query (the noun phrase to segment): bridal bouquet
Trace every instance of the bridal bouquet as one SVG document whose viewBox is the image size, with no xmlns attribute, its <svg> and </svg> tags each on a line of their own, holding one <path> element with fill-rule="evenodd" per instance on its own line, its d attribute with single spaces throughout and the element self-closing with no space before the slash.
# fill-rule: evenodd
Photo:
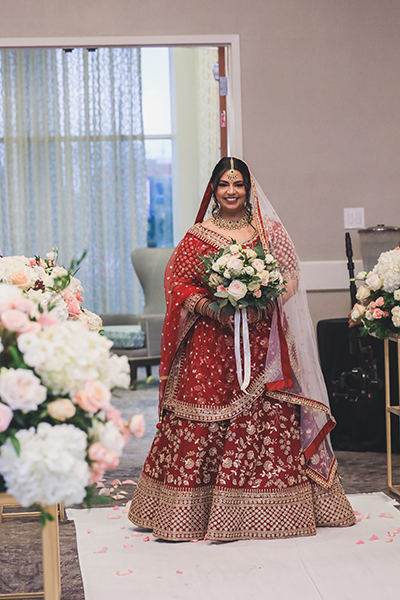
<svg viewBox="0 0 400 600">
<path fill-rule="evenodd" d="M 111 391 L 115 386 L 127 388 L 130 380 L 127 357 L 110 354 L 111 341 L 76 321 L 61 322 L 34 300 L 28 297 L 18 286 L 0 283 L 0 492 L 7 491 L 23 506 L 39 503 L 44 506 L 62 502 L 66 504 L 89 502 L 94 490 L 92 484 L 101 479 L 105 470 L 118 466 L 119 458 L 131 432 L 138 437 L 144 433 L 143 415 L 135 415 L 129 424 L 111 404 Z M 49 516 L 42 507 L 42 525 Z"/>
<path fill-rule="evenodd" d="M 392 250 L 388 251 L 381 254 L 376 265 L 369 273 L 363 271 L 357 275 L 356 279 L 365 282 L 358 288 L 357 297 L 359 303 L 354 306 L 350 315 L 352 320 L 361 324 L 361 335 L 373 334 L 380 339 L 384 339 L 392 335 L 400 335 L 400 246 Z"/>
<path fill-rule="evenodd" d="M 269 302 L 277 297 L 285 291 L 282 286 L 286 283 L 272 254 L 266 253 L 260 243 L 253 248 L 245 249 L 233 240 L 233 244 L 224 248 L 214 255 L 211 251 L 208 256 L 200 256 L 204 269 L 203 281 L 214 293 L 214 297 L 218 300 L 209 307 L 217 311 L 224 307 L 226 311 L 232 314 L 236 308 L 251 307 L 262 309 L 266 308 Z"/>
<path fill-rule="evenodd" d="M 53 315 L 60 321 L 73 320 L 79 320 L 83 322 L 93 331 L 99 331 L 102 327 L 102 322 L 99 316 L 81 307 L 83 290 L 81 283 L 74 275 L 80 266 L 85 254 L 77 261 L 73 260 L 69 270 L 57 264 L 57 250 L 53 249 L 53 251 L 46 254 L 44 259 L 37 256 L 30 258 L 23 256 L 0 257 L 0 281 L 17 287 L 25 291 L 28 297 L 39 303 L 42 308 L 51 310 Z"/>
</svg>

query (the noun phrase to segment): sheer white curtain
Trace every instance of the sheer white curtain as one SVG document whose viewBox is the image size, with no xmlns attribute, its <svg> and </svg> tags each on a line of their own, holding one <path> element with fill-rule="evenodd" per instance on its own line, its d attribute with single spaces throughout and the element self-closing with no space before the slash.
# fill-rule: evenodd
<svg viewBox="0 0 400 600">
<path fill-rule="evenodd" d="M 60 263 L 67 265 L 87 248 L 88 254 L 79 275 L 85 289 L 85 306 L 96 312 L 140 312 L 139 285 L 134 278 L 130 257 L 131 249 L 147 246 L 147 220 L 146 177 L 141 92 L 140 50 L 133 48 L 102 48 L 92 52 L 81 48 L 68 53 L 60 49 L 0 50 L 0 251 L 4 254 L 43 255 L 55 246 L 59 248 Z"/>
</svg>

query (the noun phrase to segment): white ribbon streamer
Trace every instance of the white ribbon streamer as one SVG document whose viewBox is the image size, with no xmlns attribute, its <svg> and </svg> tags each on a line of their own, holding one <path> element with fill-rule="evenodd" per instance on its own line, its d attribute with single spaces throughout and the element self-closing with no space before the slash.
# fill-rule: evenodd
<svg viewBox="0 0 400 600">
<path fill-rule="evenodd" d="M 247 393 L 246 391 L 250 382 L 251 372 L 251 359 L 249 335 L 248 327 L 247 312 L 246 308 L 237 309 L 235 310 L 234 323 L 234 331 L 235 353 L 237 377 L 241 390 Z M 240 348 L 241 326 L 242 326 L 243 347 L 244 363 L 244 380 L 243 378 L 241 354 Z"/>
</svg>

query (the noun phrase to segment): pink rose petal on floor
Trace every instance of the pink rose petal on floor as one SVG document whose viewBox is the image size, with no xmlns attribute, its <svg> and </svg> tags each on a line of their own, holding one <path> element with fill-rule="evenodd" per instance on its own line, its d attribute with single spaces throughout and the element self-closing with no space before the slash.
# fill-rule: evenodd
<svg viewBox="0 0 400 600">
<path fill-rule="evenodd" d="M 138 532 L 134 532 L 130 535 L 133 537 L 138 537 L 143 536 L 143 533 Z"/>
<path fill-rule="evenodd" d="M 395 536 L 395 534 L 391 532 L 388 531 L 387 534 L 389 537 L 394 538 Z"/>
<path fill-rule="evenodd" d="M 124 526 L 120 528 L 122 529 L 120 530 L 123 530 L 127 528 Z"/>
<path fill-rule="evenodd" d="M 129 539 L 129 536 L 125 536 L 125 539 Z"/>
<path fill-rule="evenodd" d="M 363 515 L 362 518 L 364 520 L 370 519 L 370 513 Z"/>
<path fill-rule="evenodd" d="M 398 529 L 393 529 L 393 532 L 396 536 L 399 532 L 400 534 L 400 530 Z"/>
<path fill-rule="evenodd" d="M 110 490 L 107 488 L 103 488 L 99 490 L 99 494 L 102 495 L 106 496 L 110 496 Z"/>
<path fill-rule="evenodd" d="M 127 484 L 132 485 L 136 485 L 136 482 L 132 480 L 128 479 L 122 482 L 122 485 L 126 485 Z"/>
<path fill-rule="evenodd" d="M 375 535 L 372 535 L 369 539 L 369 541 L 372 541 L 379 540 L 379 537 Z"/>
<path fill-rule="evenodd" d="M 388 518 L 394 518 L 394 515 L 393 515 L 389 513 L 381 513 L 377 516 L 379 517 Z"/>
<path fill-rule="evenodd" d="M 390 543 L 393 542 L 393 538 L 387 538 L 386 541 L 386 543 Z"/>
<path fill-rule="evenodd" d="M 354 511 L 354 515 L 358 516 L 362 514 L 358 511 Z"/>
<path fill-rule="evenodd" d="M 366 543 L 362 540 L 359 540 L 355 543 L 358 545 L 363 545 Z"/>
<path fill-rule="evenodd" d="M 178 571 L 177 569 L 176 574 L 183 574 L 183 572 L 179 570 Z"/>
<path fill-rule="evenodd" d="M 93 551 L 94 554 L 99 554 L 106 553 L 108 549 L 107 547 L 103 546 L 103 547 L 96 549 L 98 550 Z"/>
<path fill-rule="evenodd" d="M 115 506 L 114 505 L 113 510 L 118 510 L 121 508 L 119 506 Z"/>
<path fill-rule="evenodd" d="M 93 534 L 93 530 L 92 532 L 89 528 L 87 531 L 88 534 Z"/>
<path fill-rule="evenodd" d="M 122 513 L 126 514 L 129 513 L 129 509 L 128 508 L 124 508 L 122 511 Z"/>
<path fill-rule="evenodd" d="M 200 540 L 196 539 L 192 539 L 191 541 L 192 543 L 196 543 Z"/>
<path fill-rule="evenodd" d="M 114 513 L 110 513 L 107 517 L 109 520 L 116 519 L 120 519 L 121 517 L 122 516 Z"/>
<path fill-rule="evenodd" d="M 132 548 L 133 546 L 133 544 L 126 544 L 122 546 L 125 548 Z"/>
<path fill-rule="evenodd" d="M 118 485 L 119 486 L 121 485 L 121 481 L 118 479 L 116 479 L 112 481 L 112 485 L 114 486 Z"/>
<path fill-rule="evenodd" d="M 133 573 L 133 571 L 128 569 L 128 570 L 121 571 L 117 571 L 116 573 L 118 576 L 122 576 L 129 575 Z"/>
<path fill-rule="evenodd" d="M 104 482 L 107 480 L 104 478 L 100 479 L 99 478 L 99 482 Z"/>
<path fill-rule="evenodd" d="M 146 542 L 150 541 L 150 538 L 147 536 L 143 538 L 143 541 Z"/>
<path fill-rule="evenodd" d="M 357 520 L 356 518 L 356 523 L 358 523 L 362 521 L 362 518 L 358 518 Z"/>
</svg>

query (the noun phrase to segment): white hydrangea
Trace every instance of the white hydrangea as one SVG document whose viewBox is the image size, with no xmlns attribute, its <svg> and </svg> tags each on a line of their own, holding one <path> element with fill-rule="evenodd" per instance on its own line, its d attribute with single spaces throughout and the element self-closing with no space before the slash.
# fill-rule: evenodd
<svg viewBox="0 0 400 600">
<path fill-rule="evenodd" d="M 17 342 L 20 350 L 24 355 L 25 363 L 34 368 L 44 384 L 56 395 L 74 395 L 82 389 L 88 380 L 100 380 L 110 389 L 117 387 L 127 388 L 130 382 L 128 361 L 126 356 L 119 357 L 115 355 L 110 355 L 111 341 L 95 332 L 90 331 L 81 323 L 77 321 L 68 321 L 60 325 L 54 325 L 36 333 L 29 333 L 20 335 Z"/>
<path fill-rule="evenodd" d="M 102 328 L 103 324 L 102 320 L 100 316 L 86 309 L 82 309 L 82 313 L 79 317 L 79 321 L 87 325 L 90 331 L 94 331 L 99 332 Z"/>
<path fill-rule="evenodd" d="M 398 290 L 395 290 L 393 294 L 394 298 L 396 301 L 400 301 L 400 289 L 396 289 Z"/>
<path fill-rule="evenodd" d="M 376 265 L 368 275 L 375 274 L 381 279 L 383 290 L 387 292 L 393 292 L 400 287 L 400 250 L 390 250 L 381 254 Z"/>
<path fill-rule="evenodd" d="M 113 421 L 108 421 L 104 426 L 102 423 L 97 432 L 98 436 L 100 442 L 102 442 L 107 451 L 111 451 L 116 452 L 118 456 L 121 456 L 125 443 L 124 438 L 116 426 Z"/>
<path fill-rule="evenodd" d="M 392 321 L 395 327 L 400 328 L 400 306 L 396 306 L 392 308 Z"/>
<path fill-rule="evenodd" d="M 16 436 L 20 444 L 20 453 L 18 457 L 9 439 L 0 449 L 0 471 L 5 480 L 8 493 L 14 496 L 22 506 L 28 506 L 34 503 L 49 505 L 62 502 L 68 505 L 82 502 L 86 494 L 85 489 L 90 477 L 89 468 L 85 459 L 87 443 L 87 436 L 85 432 L 70 424 L 64 424 L 52 426 L 48 423 L 40 423 L 36 432 L 33 428 L 17 431 Z"/>
<path fill-rule="evenodd" d="M 49 305 L 52 307 L 50 312 L 51 316 L 57 319 L 62 322 L 67 321 L 68 317 L 68 311 L 67 306 L 64 300 L 60 294 L 53 292 L 49 291 L 43 292 L 39 290 L 34 290 L 32 289 L 27 291 L 27 296 L 41 306 L 44 311 L 48 310 Z"/>
</svg>

